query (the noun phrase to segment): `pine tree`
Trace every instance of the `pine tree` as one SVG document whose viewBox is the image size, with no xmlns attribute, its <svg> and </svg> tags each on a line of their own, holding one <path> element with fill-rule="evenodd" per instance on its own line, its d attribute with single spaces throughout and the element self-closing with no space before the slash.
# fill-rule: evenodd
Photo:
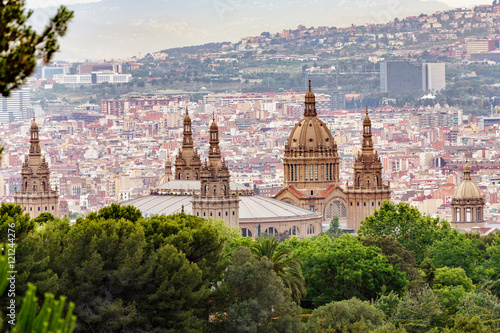
<svg viewBox="0 0 500 333">
<path fill-rule="evenodd" d="M 0 94 L 4 96 L 9 96 L 10 91 L 18 87 L 23 84 L 25 79 L 34 72 L 38 60 L 48 63 L 59 47 L 57 39 L 65 35 L 67 28 L 67 24 L 73 16 L 73 12 L 61 5 L 58 10 L 41 33 L 37 33 L 27 22 L 32 15 L 34 11 L 25 9 L 25 0 L 5 0 L 0 2 L 0 30 L 2 33 L 0 37 Z"/>
</svg>

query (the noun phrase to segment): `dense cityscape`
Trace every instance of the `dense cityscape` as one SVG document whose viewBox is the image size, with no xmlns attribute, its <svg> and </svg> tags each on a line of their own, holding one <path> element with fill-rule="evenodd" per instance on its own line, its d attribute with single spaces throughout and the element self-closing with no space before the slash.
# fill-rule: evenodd
<svg viewBox="0 0 500 333">
<path fill-rule="evenodd" d="M 0 133 L 1 139 L 0 206 L 0 278 L 1 310 L 0 331 L 22 332 L 52 332 L 500 332 L 500 113 L 500 2 L 471 6 L 348 27 L 303 27 L 242 38 L 237 42 L 220 42 L 160 50 L 123 59 L 87 60 L 54 60 L 44 54 L 25 81 L 3 74 L 12 69 L 0 61 Z M 57 17 L 71 25 L 71 15 L 63 9 Z M 63 22 L 54 36 L 64 36 Z M 0 58 L 12 61 L 5 51 Z"/>
</svg>

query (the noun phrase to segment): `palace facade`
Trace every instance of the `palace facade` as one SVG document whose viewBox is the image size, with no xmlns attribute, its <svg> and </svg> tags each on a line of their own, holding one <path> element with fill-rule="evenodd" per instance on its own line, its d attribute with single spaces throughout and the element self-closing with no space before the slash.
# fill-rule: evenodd
<svg viewBox="0 0 500 333">
<path fill-rule="evenodd" d="M 354 178 L 353 185 L 343 189 L 339 183 L 339 158 L 337 145 L 330 131 L 324 122 L 317 117 L 315 97 L 309 80 L 309 89 L 305 97 L 305 105 L 303 118 L 298 122 L 292 130 L 285 146 L 283 161 L 284 171 L 284 187 L 276 194 L 275 198 L 321 214 L 324 222 L 328 223 L 335 217 L 355 231 L 359 228 L 361 220 L 370 215 L 385 201 L 390 200 L 391 193 L 389 184 L 384 184 L 382 180 L 382 165 L 378 154 L 373 148 L 371 122 L 367 110 L 363 125 L 363 141 L 361 151 L 356 158 L 354 165 Z"/>
</svg>

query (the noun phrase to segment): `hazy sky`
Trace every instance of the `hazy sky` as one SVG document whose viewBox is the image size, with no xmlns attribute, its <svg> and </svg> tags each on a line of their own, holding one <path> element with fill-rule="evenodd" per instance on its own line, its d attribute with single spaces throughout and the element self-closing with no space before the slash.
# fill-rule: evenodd
<svg viewBox="0 0 500 333">
<path fill-rule="evenodd" d="M 451 7 L 465 6 L 470 5 L 491 4 L 492 2 L 493 1 L 482 0 L 437 0 L 444 3 L 450 6 Z"/>
<path fill-rule="evenodd" d="M 27 6 L 31 8 L 47 7 L 64 5 L 68 5 L 80 3 L 83 3 L 98 2 L 102 0 L 27 0 Z"/>
<path fill-rule="evenodd" d="M 67 5 L 80 3 L 98 2 L 102 0 L 27 0 L 28 7 L 36 8 L 41 7 L 45 7 L 63 5 Z M 445 3 L 451 7 L 470 5 L 489 4 L 493 1 L 479 0 L 437 0 L 444 3 Z"/>
<path fill-rule="evenodd" d="M 307 26 L 347 26 L 351 24 L 384 23 L 394 18 L 433 12 L 437 10 L 445 10 L 443 4 L 452 7 L 489 3 L 493 0 L 314 0 L 120 0 L 27 0 L 27 7 L 38 8 L 30 21 L 36 29 L 43 29 L 56 6 L 90 3 L 94 4 L 80 7 L 69 27 L 67 35 L 61 39 L 61 47 L 56 56 L 58 60 L 65 59 L 89 59 L 122 58 L 178 47 L 216 42 L 229 41 L 235 42 L 246 36 L 257 35 L 264 31 L 275 32 L 295 27 L 300 24 Z M 42 7 L 52 7 L 48 12 Z M 396 6 L 387 4 L 395 2 Z"/>
</svg>

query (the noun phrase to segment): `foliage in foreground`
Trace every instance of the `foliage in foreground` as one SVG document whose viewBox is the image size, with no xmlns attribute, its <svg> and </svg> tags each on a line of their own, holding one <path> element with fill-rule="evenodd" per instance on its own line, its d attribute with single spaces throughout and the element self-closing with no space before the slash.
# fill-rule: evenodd
<svg viewBox="0 0 500 333">
<path fill-rule="evenodd" d="M 68 10 L 63 6 L 59 7 L 56 14 L 51 18 L 48 24 L 41 33 L 37 33 L 32 27 L 27 24 L 33 13 L 33 10 L 26 11 L 25 6 L 25 0 L 9 0 L 1 2 L 0 9 L 0 30 L 2 33 L 0 37 L 0 94 L 4 96 L 9 96 L 10 91 L 20 86 L 28 76 L 33 73 L 37 64 L 37 60 L 41 60 L 45 63 L 49 62 L 59 47 L 56 39 L 65 35 L 67 29 L 67 25 L 73 16 L 73 12 Z"/>
<path fill-rule="evenodd" d="M 74 311 L 78 318 L 75 332 L 144 331 L 271 332 L 356 332 L 469 332 L 476 326 L 478 332 L 494 332 L 500 330 L 500 312 L 497 293 L 500 282 L 500 239 L 497 235 L 481 238 L 471 235 L 458 236 L 450 230 L 445 238 L 435 240 L 427 246 L 422 264 L 417 266 L 412 253 L 397 240 L 396 234 L 357 237 L 333 233 L 302 240 L 294 238 L 279 244 L 273 239 L 245 239 L 221 221 L 207 220 L 183 214 L 142 218 L 135 208 L 115 205 L 80 220 L 72 227 L 67 219 L 60 220 L 48 214 L 31 221 L 16 205 L 0 205 L 0 232 L 7 233 L 6 223 L 16 224 L 18 286 L 19 296 L 27 292 L 29 282 L 36 284 L 39 300 L 46 291 L 58 296 L 65 295 L 75 304 Z M 301 304 L 311 315 L 300 315 L 300 309 L 292 297 L 294 288 L 287 280 L 290 267 L 304 277 L 307 294 L 301 294 Z M 444 239 L 450 239 L 450 244 L 466 244 L 465 251 L 446 245 Z M 0 298 L 0 307 L 5 308 L 5 298 Z M 448 249 L 448 253 L 438 253 L 438 248 Z M 460 255 L 472 257 L 458 260 Z"/>
<path fill-rule="evenodd" d="M 9 326 L 13 326 L 11 333 L 18 333 L 26 332 L 35 333 L 69 333 L 73 332 L 77 318 L 72 314 L 75 303 L 70 302 L 66 312 L 66 316 L 64 316 L 64 309 L 66 302 L 66 298 L 61 295 L 60 300 L 55 300 L 53 295 L 49 293 L 44 294 L 44 301 L 42 307 L 38 310 L 36 294 L 36 287 L 29 283 L 27 292 L 23 299 L 21 308 L 18 315 L 11 312 L 12 305 L 7 306 L 7 313 L 6 317 Z M 5 254 L 0 251 L 0 296 L 4 296 L 8 285 L 10 282 L 9 263 Z M 4 330 L 3 315 L 0 311 L 0 330 L 7 331 L 7 326 Z M 6 244 L 0 244 L 3 250 Z"/>
</svg>

